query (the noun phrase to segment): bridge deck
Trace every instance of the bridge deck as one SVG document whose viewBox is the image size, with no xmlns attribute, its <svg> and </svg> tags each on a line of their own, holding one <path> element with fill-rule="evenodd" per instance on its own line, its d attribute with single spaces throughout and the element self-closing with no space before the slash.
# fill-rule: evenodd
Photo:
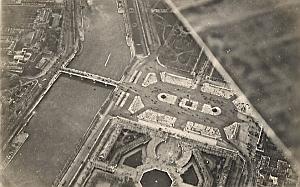
<svg viewBox="0 0 300 187">
<path fill-rule="evenodd" d="M 71 76 L 75 76 L 80 77 L 82 78 L 91 80 L 95 82 L 99 82 L 108 85 L 113 86 L 117 86 L 119 85 L 119 81 L 114 80 L 107 77 L 105 77 L 98 75 L 87 72 L 74 69 L 70 68 L 62 68 L 61 67 L 60 72 L 71 75 Z"/>
</svg>

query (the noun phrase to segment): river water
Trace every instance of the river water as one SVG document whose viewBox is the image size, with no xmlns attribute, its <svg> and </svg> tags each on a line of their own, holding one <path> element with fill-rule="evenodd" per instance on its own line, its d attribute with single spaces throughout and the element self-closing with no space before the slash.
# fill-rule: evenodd
<svg viewBox="0 0 300 187">
<path fill-rule="evenodd" d="M 113 89 L 112 87 L 107 87 L 97 83 L 94 83 L 65 75 L 61 75 L 41 102 L 36 109 L 36 113 L 33 117 L 24 131 L 29 133 L 29 137 L 6 169 L 6 177 L 16 186 L 29 186 L 36 187 L 50 186 L 59 172 L 73 153 L 77 145 L 89 126 L 94 116 Z M 125 28 L 122 15 L 117 13 L 116 4 L 114 0 L 106 0 L 104 1 L 93 1 L 93 5 L 87 12 L 85 20 L 85 37 L 82 50 L 71 63 L 69 67 L 108 77 L 116 80 L 120 80 L 125 69 L 130 64 L 130 52 L 125 40 Z M 105 67 L 106 59 L 110 53 L 110 58 Z"/>
</svg>

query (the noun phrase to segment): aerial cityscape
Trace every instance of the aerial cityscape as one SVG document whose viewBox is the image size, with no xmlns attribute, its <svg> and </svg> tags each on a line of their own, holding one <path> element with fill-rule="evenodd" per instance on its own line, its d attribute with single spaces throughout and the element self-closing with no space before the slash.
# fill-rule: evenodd
<svg viewBox="0 0 300 187">
<path fill-rule="evenodd" d="M 300 186 L 300 84 L 300 0 L 294 0 L 9 0 L 1 0 L 1 128 L 0 187 L 65 187 L 69 186 L 100 187 L 236 187 Z"/>
</svg>

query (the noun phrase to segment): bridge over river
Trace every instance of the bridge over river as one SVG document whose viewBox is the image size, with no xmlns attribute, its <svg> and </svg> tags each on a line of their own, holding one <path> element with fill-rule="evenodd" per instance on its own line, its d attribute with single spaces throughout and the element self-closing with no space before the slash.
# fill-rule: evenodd
<svg viewBox="0 0 300 187">
<path fill-rule="evenodd" d="M 87 72 L 74 69 L 70 68 L 61 68 L 60 71 L 62 73 L 69 74 L 71 76 L 75 76 L 86 79 L 91 80 L 94 82 L 98 82 L 103 84 L 116 87 L 118 86 L 120 82 L 109 78 L 94 74 Z"/>
</svg>

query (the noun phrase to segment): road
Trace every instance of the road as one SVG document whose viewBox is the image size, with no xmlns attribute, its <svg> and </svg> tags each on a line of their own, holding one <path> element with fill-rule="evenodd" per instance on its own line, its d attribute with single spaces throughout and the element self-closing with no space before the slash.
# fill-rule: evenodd
<svg viewBox="0 0 300 187">
<path fill-rule="evenodd" d="M 78 70 L 70 68 L 61 68 L 60 71 L 62 73 L 69 74 L 71 76 L 75 76 L 86 79 L 92 80 L 94 82 L 98 82 L 102 83 L 106 85 L 113 86 L 115 87 L 118 86 L 119 82 L 109 78 L 98 75 L 97 75 L 83 71 Z"/>
</svg>

